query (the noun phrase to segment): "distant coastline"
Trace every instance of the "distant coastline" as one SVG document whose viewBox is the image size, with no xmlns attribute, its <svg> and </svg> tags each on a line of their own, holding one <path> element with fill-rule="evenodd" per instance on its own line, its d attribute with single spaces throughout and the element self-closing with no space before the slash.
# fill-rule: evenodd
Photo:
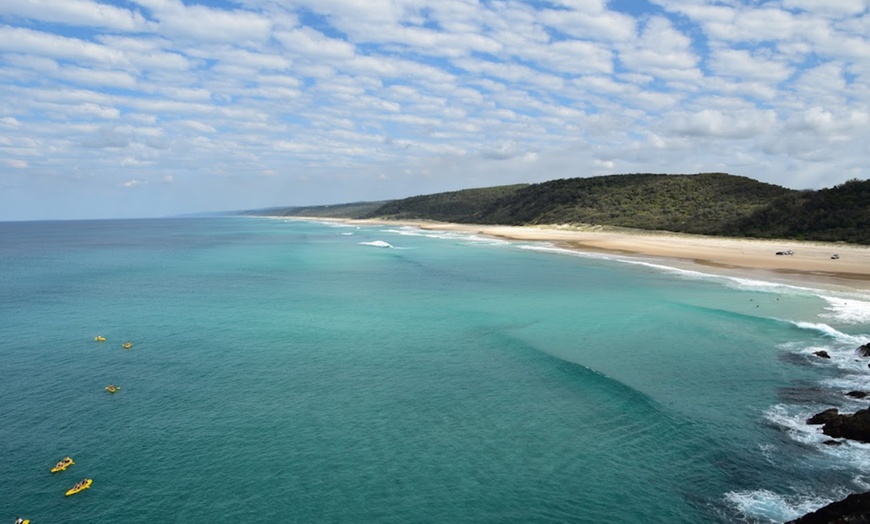
<svg viewBox="0 0 870 524">
<path fill-rule="evenodd" d="M 779 281 L 800 285 L 870 290 L 870 246 L 841 243 L 709 236 L 598 226 L 579 227 L 566 225 L 552 226 L 507 226 L 468 224 L 416 220 L 356 219 L 333 219 L 321 217 L 282 217 L 275 218 L 318 221 L 331 221 L 372 225 L 382 224 L 411 226 L 426 230 L 440 230 L 472 233 L 513 240 L 550 242 L 559 247 L 580 252 L 601 252 L 640 257 L 654 257 L 666 265 L 709 273 Z M 779 255 L 775 253 L 793 251 L 792 255 Z"/>
</svg>

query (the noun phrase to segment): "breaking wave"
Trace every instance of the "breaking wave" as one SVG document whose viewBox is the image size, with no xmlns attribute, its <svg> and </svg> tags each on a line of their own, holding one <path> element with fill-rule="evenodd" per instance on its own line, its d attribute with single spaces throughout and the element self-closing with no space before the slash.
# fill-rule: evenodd
<svg viewBox="0 0 870 524">
<path fill-rule="evenodd" d="M 742 514 L 763 522 L 780 523 L 795 519 L 807 513 L 814 511 L 833 501 L 820 497 L 804 496 L 785 496 L 766 490 L 760 490 L 728 492 L 725 497 L 728 504 Z"/>
<path fill-rule="evenodd" d="M 394 246 L 387 242 L 380 240 L 365 242 L 359 242 L 359 245 L 363 245 L 368 246 L 382 248 L 394 248 Z"/>
</svg>

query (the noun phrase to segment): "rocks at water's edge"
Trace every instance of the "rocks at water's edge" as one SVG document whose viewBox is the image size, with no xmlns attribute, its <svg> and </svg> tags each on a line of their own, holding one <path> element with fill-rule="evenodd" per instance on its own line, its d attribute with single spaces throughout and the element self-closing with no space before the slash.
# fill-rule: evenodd
<svg viewBox="0 0 870 524">
<path fill-rule="evenodd" d="M 870 492 L 850 495 L 846 499 L 832 503 L 818 510 L 791 521 L 785 524 L 870 524 Z"/>
<path fill-rule="evenodd" d="M 837 408 L 831 408 L 810 417 L 806 422 L 811 425 L 819 425 L 826 424 L 835 420 L 840 416 Z"/>
<path fill-rule="evenodd" d="M 870 442 L 870 408 L 859 410 L 852 414 L 839 414 L 837 409 L 832 408 L 817 414 L 808 419 L 807 423 L 813 425 L 823 425 L 822 430 L 824 434 L 834 438 L 843 438 L 865 442 Z"/>
<path fill-rule="evenodd" d="M 870 492 L 849 495 L 846 499 L 832 503 L 818 510 L 791 521 L 785 524 L 870 524 Z M 822 433 L 835 438 L 844 438 L 866 442 L 870 442 L 870 408 L 857 411 L 853 414 L 840 414 L 837 409 L 828 409 L 809 418 L 806 423 L 813 425 L 823 425 Z M 856 350 L 859 355 L 865 357 L 870 357 L 870 342 L 861 346 Z M 870 395 L 866 392 L 857 390 L 846 393 L 847 396 L 858 399 L 863 399 Z M 830 439 L 822 443 L 831 446 L 842 445 L 841 441 Z M 822 358 L 831 358 L 824 350 L 813 353 Z"/>
</svg>

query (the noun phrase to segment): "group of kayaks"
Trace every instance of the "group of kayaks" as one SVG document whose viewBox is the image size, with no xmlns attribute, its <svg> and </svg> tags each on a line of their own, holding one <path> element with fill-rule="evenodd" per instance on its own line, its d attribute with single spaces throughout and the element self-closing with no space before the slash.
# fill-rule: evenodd
<svg viewBox="0 0 870 524">
<path fill-rule="evenodd" d="M 71 496 L 89 488 L 92 484 L 93 480 L 88 478 L 83 478 L 82 480 L 76 483 L 73 487 L 66 491 L 65 496 Z M 67 456 L 56 464 L 51 470 L 52 475 L 66 470 L 71 466 L 75 464 L 74 460 L 70 457 Z"/>
<path fill-rule="evenodd" d="M 125 349 L 130 349 L 134 346 L 133 345 L 131 341 L 127 341 L 121 345 Z M 98 335 L 93 338 L 97 342 L 105 342 L 106 340 L 105 336 Z"/>
<path fill-rule="evenodd" d="M 92 478 L 83 478 L 64 493 L 66 497 L 71 496 L 90 488 L 93 482 Z M 55 466 L 50 470 L 52 474 L 63 472 L 75 464 L 74 460 L 68 456 L 57 462 Z M 122 388 L 113 384 L 110 384 L 104 388 L 109 393 L 114 394 Z M 30 519 L 25 520 L 18 517 L 15 524 L 30 524 Z M 94 336 L 94 341 L 99 342 L 105 342 L 106 338 L 101 335 Z M 125 349 L 131 349 L 133 345 L 129 340 L 121 345 Z"/>
<path fill-rule="evenodd" d="M 110 384 L 104 389 L 109 393 L 113 394 L 121 389 L 120 386 L 115 386 L 114 384 Z M 97 342 L 105 342 L 106 338 L 102 335 L 98 335 L 93 338 Z M 133 345 L 131 341 L 126 342 L 121 345 L 125 349 L 131 349 Z"/>
</svg>

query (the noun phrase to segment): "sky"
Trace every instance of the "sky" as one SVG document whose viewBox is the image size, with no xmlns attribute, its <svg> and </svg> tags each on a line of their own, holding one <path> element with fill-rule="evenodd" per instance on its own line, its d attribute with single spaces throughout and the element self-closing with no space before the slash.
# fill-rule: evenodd
<svg viewBox="0 0 870 524">
<path fill-rule="evenodd" d="M 198 0 L 0 0 L 0 220 L 154 217 L 190 213 L 389 199 L 468 188 L 610 174 L 726 172 L 796 189 L 816 189 L 870 176 L 870 0 Z"/>
</svg>

